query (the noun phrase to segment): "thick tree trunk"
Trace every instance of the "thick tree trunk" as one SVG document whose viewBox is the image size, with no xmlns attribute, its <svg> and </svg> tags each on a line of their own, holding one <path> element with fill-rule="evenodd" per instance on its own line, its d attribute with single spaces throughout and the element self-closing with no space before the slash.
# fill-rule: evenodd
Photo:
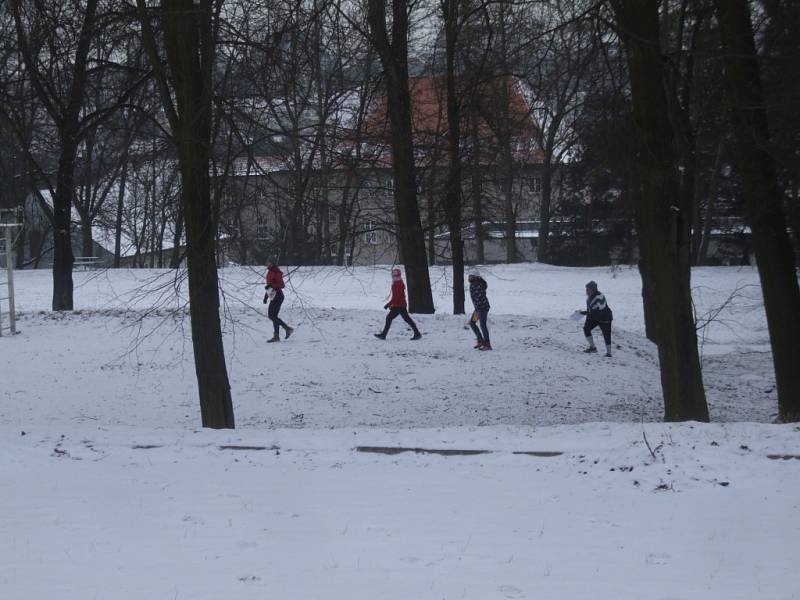
<svg viewBox="0 0 800 600">
<path fill-rule="evenodd" d="M 425 242 L 417 199 L 410 96 L 408 81 L 408 3 L 402 0 L 392 0 L 392 34 L 390 42 L 386 27 L 386 3 L 382 0 L 368 0 L 368 19 L 373 41 L 384 68 L 387 92 L 387 107 L 390 125 L 393 168 L 395 182 L 394 193 L 397 232 L 401 258 L 406 270 L 409 300 L 409 311 L 413 313 L 431 313 L 435 311 L 431 289 Z"/>
<path fill-rule="evenodd" d="M 690 226 L 690 264 L 696 264 L 699 246 L 699 210 L 696 191 L 697 191 L 698 143 L 696 127 L 692 124 L 693 104 L 698 103 L 694 92 L 696 64 L 695 57 L 698 37 L 703 26 L 704 16 L 696 19 L 689 37 L 689 47 L 682 73 L 680 67 L 676 68 L 674 73 L 668 71 L 667 76 L 670 86 L 668 102 L 680 160 L 680 208 L 683 213 L 691 215 Z M 684 1 L 680 9 L 678 42 L 679 48 L 683 48 L 683 31 L 686 21 L 688 1 Z"/>
<path fill-rule="evenodd" d="M 800 257 L 800 198 L 798 180 L 794 178 L 792 185 L 792 191 L 788 205 L 788 219 L 790 229 L 793 235 L 795 255 Z"/>
<path fill-rule="evenodd" d="M 781 191 L 778 185 L 774 159 L 770 153 L 770 143 L 766 110 L 748 2 L 744 0 L 715 0 L 724 57 L 726 87 L 732 110 L 737 149 L 744 187 L 744 196 L 760 278 L 770 336 L 777 386 L 780 418 L 785 421 L 800 421 L 800 371 L 797 367 L 797 345 L 800 338 L 800 289 L 798 285 L 795 258 L 787 231 Z M 786 73 L 786 77 L 796 77 L 797 73 Z"/>
<path fill-rule="evenodd" d="M 617 17 L 621 36 L 626 46 L 632 92 L 636 164 L 641 191 L 636 208 L 637 228 L 645 276 L 643 280 L 645 301 L 652 303 L 665 407 L 664 418 L 668 421 L 696 420 L 708 422 L 709 416 L 704 392 L 691 299 L 689 251 L 691 216 L 674 203 L 680 196 L 672 131 L 669 120 L 659 39 L 658 0 L 614 0 L 613 4 Z"/>
<path fill-rule="evenodd" d="M 213 428 L 234 428 L 234 418 L 230 388 L 226 367 L 219 312 L 219 294 L 215 252 L 215 227 L 213 217 L 209 171 L 211 140 L 212 70 L 214 52 L 210 0 L 162 0 L 167 63 L 171 72 L 177 108 L 172 118 L 173 134 L 177 149 L 182 190 L 181 196 L 187 236 L 187 257 L 192 338 L 203 426 Z"/>
<path fill-rule="evenodd" d="M 70 311 L 74 309 L 73 298 L 73 280 L 72 276 L 74 260 L 71 237 L 71 219 L 72 197 L 74 186 L 74 170 L 77 151 L 77 144 L 71 134 L 67 133 L 62 137 L 55 195 L 53 202 L 53 236 L 54 240 L 53 257 L 53 286 L 52 307 L 53 311 Z"/>
</svg>

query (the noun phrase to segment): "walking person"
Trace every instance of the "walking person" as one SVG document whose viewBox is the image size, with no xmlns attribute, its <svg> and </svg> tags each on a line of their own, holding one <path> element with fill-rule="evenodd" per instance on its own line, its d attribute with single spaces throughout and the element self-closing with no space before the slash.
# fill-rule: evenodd
<svg viewBox="0 0 800 600">
<path fill-rule="evenodd" d="M 477 340 L 476 349 L 484 351 L 488 351 L 492 350 L 487 323 L 490 306 L 486 293 L 487 287 L 487 282 L 482 278 L 477 270 L 471 270 L 468 276 L 470 296 L 474 307 L 473 313 L 470 319 L 469 324 L 476 336 Z M 479 330 L 478 323 L 481 325 Z"/>
<path fill-rule="evenodd" d="M 586 300 L 587 310 L 579 313 L 586 316 L 586 320 L 583 329 L 584 334 L 589 345 L 589 347 L 583 351 L 586 353 L 596 353 L 597 351 L 592 334 L 592 330 L 596 327 L 600 328 L 604 339 L 606 351 L 605 356 L 611 358 L 611 325 L 613 317 L 612 311 L 608 305 L 604 295 L 598 289 L 597 283 L 593 281 L 589 281 L 585 286 L 587 299 Z"/>
<path fill-rule="evenodd" d="M 410 316 L 407 310 L 405 291 L 405 285 L 402 279 L 402 271 L 398 268 L 393 268 L 391 272 L 392 277 L 391 296 L 390 300 L 385 304 L 384 308 L 390 310 L 386 318 L 383 332 L 374 334 L 379 339 L 385 340 L 392 322 L 397 316 L 401 316 L 406 323 L 412 328 L 413 332 L 412 340 L 418 340 L 422 337 L 415 323 Z"/>
<path fill-rule="evenodd" d="M 268 343 L 280 342 L 279 329 L 281 326 L 285 332 L 285 339 L 289 338 L 294 330 L 278 317 L 281 306 L 284 300 L 284 295 L 283 290 L 285 286 L 283 278 L 283 274 L 275 260 L 271 258 L 267 262 L 266 287 L 265 285 L 266 292 L 262 303 L 266 304 L 269 299 L 268 314 L 268 318 L 273 322 L 274 334 L 272 338 L 268 340 Z"/>
</svg>

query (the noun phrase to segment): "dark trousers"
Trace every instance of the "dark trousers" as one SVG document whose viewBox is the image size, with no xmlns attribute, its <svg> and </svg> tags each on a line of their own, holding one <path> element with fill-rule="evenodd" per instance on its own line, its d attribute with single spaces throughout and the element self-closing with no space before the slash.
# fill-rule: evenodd
<svg viewBox="0 0 800 600">
<path fill-rule="evenodd" d="M 414 321 L 413 321 L 405 307 L 391 307 L 389 312 L 386 317 L 383 333 L 384 337 L 388 332 L 392 322 L 397 316 L 401 316 L 406 323 L 410 326 L 415 334 L 419 334 L 419 331 Z"/>
<path fill-rule="evenodd" d="M 479 317 L 480 329 L 474 320 L 470 319 L 469 324 L 476 336 L 478 341 L 481 342 L 490 343 L 487 321 L 488 319 L 488 309 L 486 310 L 475 310 Z"/>
<path fill-rule="evenodd" d="M 611 345 L 611 322 L 600 322 L 596 321 L 589 316 L 586 320 L 583 330 L 586 338 L 590 337 L 593 329 L 599 326 L 601 330 L 606 345 Z"/>
<path fill-rule="evenodd" d="M 274 298 L 270 302 L 268 308 L 268 318 L 273 321 L 274 332 L 274 336 L 278 338 L 279 332 L 279 327 L 287 328 L 288 327 L 278 316 L 282 304 L 284 300 L 284 295 L 281 289 L 276 289 Z"/>
</svg>

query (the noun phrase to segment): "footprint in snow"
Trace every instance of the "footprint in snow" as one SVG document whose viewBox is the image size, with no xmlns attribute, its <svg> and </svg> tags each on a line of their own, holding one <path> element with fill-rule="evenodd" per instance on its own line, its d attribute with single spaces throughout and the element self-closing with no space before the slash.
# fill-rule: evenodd
<svg viewBox="0 0 800 600">
<path fill-rule="evenodd" d="M 520 599 L 526 597 L 524 593 L 521 589 L 511 585 L 501 585 L 498 589 L 504 596 L 505 598 L 514 599 Z"/>
</svg>

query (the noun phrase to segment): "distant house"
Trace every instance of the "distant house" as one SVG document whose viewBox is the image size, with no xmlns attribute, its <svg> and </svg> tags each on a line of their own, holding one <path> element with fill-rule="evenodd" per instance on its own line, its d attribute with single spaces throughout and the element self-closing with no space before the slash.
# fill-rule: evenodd
<svg viewBox="0 0 800 600">
<path fill-rule="evenodd" d="M 261 262 L 269 255 L 285 251 L 284 261 L 324 264 L 364 264 L 399 262 L 394 220 L 394 183 L 385 96 L 374 99 L 360 129 L 338 129 L 334 157 L 324 166 L 305 136 L 294 141 L 273 135 L 270 153 L 237 159 L 228 175 L 225 220 L 230 241 L 230 257 L 238 262 Z M 541 183 L 542 154 L 538 145 L 539 129 L 521 87 L 512 78 L 503 78 L 474 92 L 481 97 L 483 110 L 463 111 L 462 182 L 465 228 L 474 220 L 473 206 L 481 206 L 482 219 L 493 225 L 486 230 L 485 242 L 498 257 L 505 244 L 505 228 L 494 226 L 504 221 L 507 200 L 511 201 L 516 219 L 521 225 L 516 238 L 526 238 L 524 224 L 538 217 Z M 411 77 L 412 119 L 416 157 L 418 199 L 430 255 L 436 260 L 448 261 L 450 254 L 442 205 L 448 163 L 446 102 L 443 77 Z M 505 98 L 503 132 L 487 112 L 500 112 L 492 105 L 499 85 Z M 511 182 L 508 186 L 499 165 L 504 156 L 511 160 Z M 523 260 L 535 260 L 535 252 L 523 243 L 519 248 Z M 299 171 L 295 158 L 305 152 L 307 160 Z M 499 137 L 505 136 L 507 146 L 501 147 Z"/>
</svg>

